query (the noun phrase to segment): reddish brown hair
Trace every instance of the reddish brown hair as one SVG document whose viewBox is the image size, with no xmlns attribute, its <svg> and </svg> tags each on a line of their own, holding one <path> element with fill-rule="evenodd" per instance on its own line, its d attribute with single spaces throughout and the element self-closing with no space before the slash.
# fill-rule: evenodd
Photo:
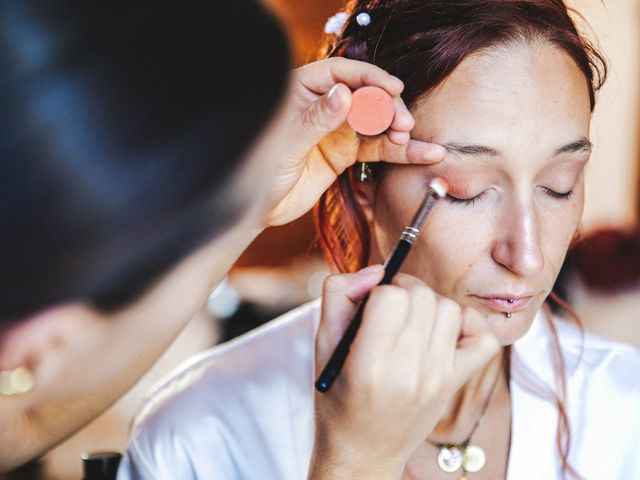
<svg viewBox="0 0 640 480">
<path fill-rule="evenodd" d="M 341 35 L 326 44 L 321 57 L 340 56 L 375 64 L 401 79 L 405 85 L 402 97 L 409 109 L 413 108 L 449 75 L 469 55 L 499 46 L 517 42 L 545 41 L 560 49 L 572 58 L 584 75 L 588 86 L 591 110 L 595 107 L 595 93 L 603 84 L 608 71 L 603 57 L 579 32 L 566 5 L 560 0 L 392 0 L 359 0 L 348 3 L 346 10 L 349 15 Z M 364 214 L 354 195 L 355 174 L 353 168 L 344 172 L 321 198 L 314 210 L 320 245 L 330 265 L 339 272 L 350 272 L 358 270 L 367 264 L 370 251 L 370 230 Z M 559 413 L 558 430 L 558 446 L 565 471 L 577 477 L 567 461 L 570 436 L 564 398 L 564 367 L 557 337 L 553 336 L 558 351 L 556 371 L 558 376 L 557 402 Z M 371 18 L 370 25 L 363 27 L 357 24 L 356 17 L 359 12 L 367 12 Z"/>
</svg>

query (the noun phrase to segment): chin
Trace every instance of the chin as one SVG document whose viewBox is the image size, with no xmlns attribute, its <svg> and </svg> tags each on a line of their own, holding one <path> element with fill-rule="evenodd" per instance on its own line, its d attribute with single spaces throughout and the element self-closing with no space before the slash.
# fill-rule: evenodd
<svg viewBox="0 0 640 480">
<path fill-rule="evenodd" d="M 536 315 L 538 309 L 526 309 L 512 314 L 511 318 L 507 318 L 506 315 L 498 314 L 493 314 L 488 319 L 490 327 L 498 339 L 502 346 L 507 346 L 511 345 L 526 334 L 531 326 Z"/>
</svg>

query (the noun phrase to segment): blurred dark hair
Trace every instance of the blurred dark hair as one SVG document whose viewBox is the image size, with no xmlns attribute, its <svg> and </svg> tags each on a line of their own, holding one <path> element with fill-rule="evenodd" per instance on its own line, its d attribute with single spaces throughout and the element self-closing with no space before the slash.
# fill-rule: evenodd
<svg viewBox="0 0 640 480">
<path fill-rule="evenodd" d="M 231 225 L 247 207 L 228 190 L 246 152 L 277 107 L 285 87 L 289 63 L 288 45 L 278 23 L 258 2 L 229 0 L 131 1 L 112 0 L 108 2 L 20 0 L 0 3 L 0 212 L 2 256 L 0 263 L 0 322 L 15 320 L 52 304 L 77 299 L 88 300 L 103 310 L 120 308 L 137 297 L 182 257 Z"/>
</svg>

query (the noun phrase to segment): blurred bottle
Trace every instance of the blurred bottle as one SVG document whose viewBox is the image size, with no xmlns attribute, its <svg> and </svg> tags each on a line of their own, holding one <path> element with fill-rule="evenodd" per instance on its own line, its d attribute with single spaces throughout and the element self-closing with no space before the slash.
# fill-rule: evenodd
<svg viewBox="0 0 640 480">
<path fill-rule="evenodd" d="M 116 452 L 92 452 L 90 453 L 84 452 L 81 457 L 83 462 L 83 480 L 115 480 L 116 478 L 118 468 L 122 455 Z"/>
</svg>

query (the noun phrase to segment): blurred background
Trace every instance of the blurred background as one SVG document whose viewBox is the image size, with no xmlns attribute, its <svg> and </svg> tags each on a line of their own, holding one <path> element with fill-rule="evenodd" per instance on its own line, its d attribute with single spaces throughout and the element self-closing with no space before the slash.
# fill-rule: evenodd
<svg viewBox="0 0 640 480">
<path fill-rule="evenodd" d="M 638 139 L 640 132 L 640 0 L 576 0 L 570 2 L 584 17 L 588 24 L 586 31 L 609 60 L 610 72 L 608 82 L 599 96 L 593 122 L 592 139 L 595 149 L 587 174 L 587 197 L 582 239 L 570 255 L 562 277 L 564 292 L 581 317 L 587 328 L 604 336 L 640 346 L 640 231 L 638 220 L 640 205 L 640 152 Z M 110 450 L 122 451 L 126 449 L 130 421 L 151 387 L 188 356 L 246 331 L 282 313 L 319 295 L 322 282 L 328 271 L 314 243 L 315 235 L 311 219 L 309 215 L 291 224 L 265 232 L 242 257 L 225 282 L 211 296 L 205 308 L 191 322 L 172 347 L 148 375 L 110 410 L 41 460 L 13 474 L 10 478 L 47 479 L 78 479 L 82 477 L 80 456 L 83 451 Z M 293 47 L 295 64 L 300 65 L 313 60 L 321 41 L 325 21 L 340 9 L 342 2 L 334 0 L 268 0 L 288 30 Z"/>
</svg>

